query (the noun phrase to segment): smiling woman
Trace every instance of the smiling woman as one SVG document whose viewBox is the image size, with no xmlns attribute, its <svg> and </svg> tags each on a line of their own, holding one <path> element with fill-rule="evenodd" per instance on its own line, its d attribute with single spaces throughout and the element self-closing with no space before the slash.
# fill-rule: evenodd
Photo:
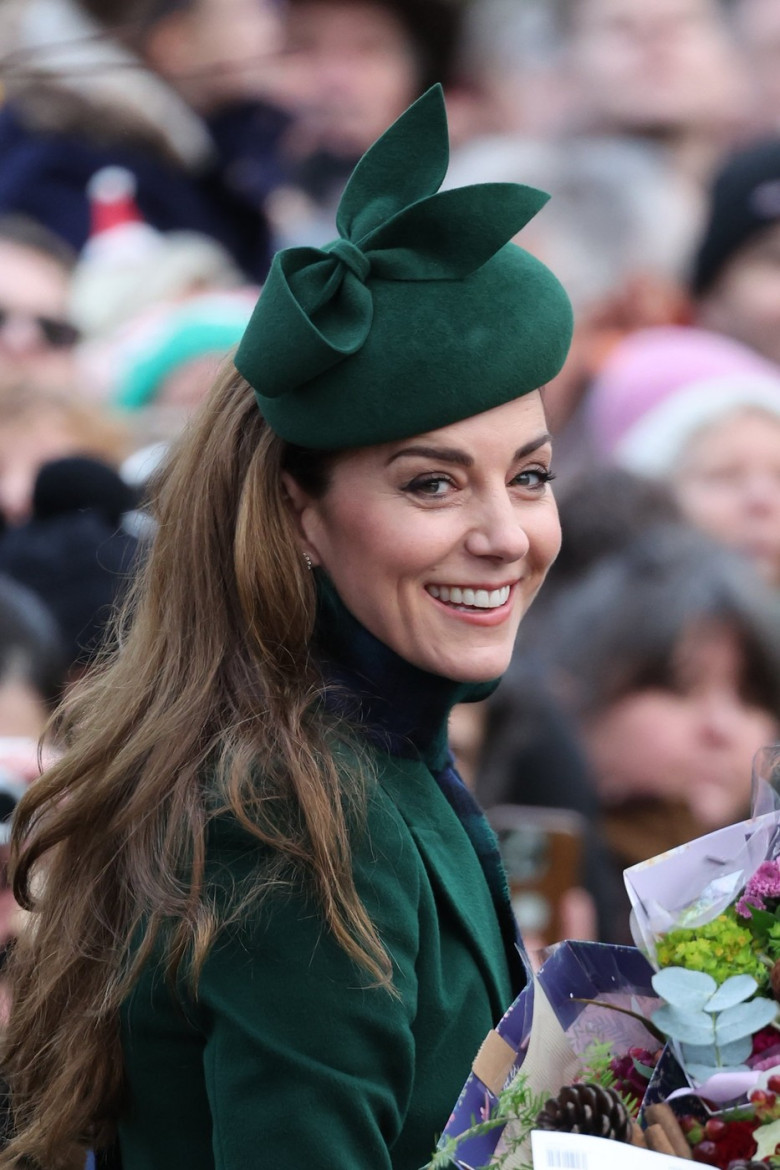
<svg viewBox="0 0 780 1170">
<path fill-rule="evenodd" d="M 510 241 L 545 200 L 538 191 L 502 183 L 438 193 L 447 167 L 447 126 L 440 89 L 433 89 L 411 107 L 359 162 L 338 210 L 339 239 L 324 249 L 297 248 L 278 254 L 231 369 L 226 370 L 161 477 L 156 542 L 116 639 L 120 648 L 60 715 L 69 749 L 21 803 L 16 823 L 15 889 L 34 925 L 16 947 L 13 965 L 15 999 L 4 1063 L 13 1091 L 17 1133 L 0 1164 L 82 1168 L 86 1145 L 119 1153 L 124 1170 L 241 1170 L 258 1157 L 275 1170 L 417 1170 L 433 1149 L 478 1046 L 525 980 L 495 838 L 450 763 L 446 720 L 454 703 L 488 695 L 509 660 L 517 627 L 558 550 L 559 528 L 550 483 L 551 448 L 539 389 L 563 364 L 572 331 L 569 301 L 550 271 Z"/>
<path fill-rule="evenodd" d="M 304 491 L 288 473 L 284 481 L 296 511 L 304 546 L 313 563 L 323 567 L 348 609 L 376 636 L 409 663 L 440 676 L 478 682 L 498 677 L 507 668 L 519 623 L 559 549 L 560 533 L 555 503 L 548 486 L 552 448 L 538 391 L 418 438 L 412 447 L 404 440 L 349 451 L 335 461 L 326 493 L 318 498 Z"/>
</svg>

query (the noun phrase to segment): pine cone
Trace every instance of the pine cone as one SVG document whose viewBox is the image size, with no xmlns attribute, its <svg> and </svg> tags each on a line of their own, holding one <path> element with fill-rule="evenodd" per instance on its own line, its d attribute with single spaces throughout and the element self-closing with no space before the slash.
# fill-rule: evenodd
<svg viewBox="0 0 780 1170">
<path fill-rule="evenodd" d="M 556 1098 L 550 1098 L 537 1116 L 536 1125 L 540 1129 L 589 1135 L 630 1143 L 632 1135 L 631 1119 L 627 1110 L 614 1090 L 588 1083 L 571 1085 L 563 1087 Z"/>
</svg>

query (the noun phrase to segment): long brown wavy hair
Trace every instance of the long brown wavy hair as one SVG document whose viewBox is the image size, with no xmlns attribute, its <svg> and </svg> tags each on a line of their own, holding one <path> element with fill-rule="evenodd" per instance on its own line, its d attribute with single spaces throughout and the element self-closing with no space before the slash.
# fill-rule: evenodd
<svg viewBox="0 0 780 1170">
<path fill-rule="evenodd" d="M 2 1064 L 13 1093 L 16 1136 L 0 1158 L 0 1166 L 83 1167 L 86 1147 L 110 1143 L 123 1096 L 119 1009 L 165 927 L 168 974 L 185 971 L 194 981 L 221 925 L 203 880 L 209 817 L 229 810 L 271 855 L 248 898 L 260 896 L 292 875 L 312 882 L 328 929 L 374 981 L 390 986 L 390 962 L 354 887 L 349 844 L 353 812 L 361 809 L 365 786 L 358 767 L 347 776 L 334 760 L 334 730 L 321 710 L 322 684 L 309 653 L 316 599 L 281 483 L 285 467 L 323 489 L 322 461 L 285 446 L 264 424 L 249 386 L 230 367 L 168 462 L 155 493 L 158 529 L 153 548 L 115 632 L 118 647 L 57 714 L 56 733 L 66 748 L 63 758 L 31 787 L 17 810 L 13 862 L 15 895 L 32 916 L 11 959 L 13 1005 Z"/>
</svg>

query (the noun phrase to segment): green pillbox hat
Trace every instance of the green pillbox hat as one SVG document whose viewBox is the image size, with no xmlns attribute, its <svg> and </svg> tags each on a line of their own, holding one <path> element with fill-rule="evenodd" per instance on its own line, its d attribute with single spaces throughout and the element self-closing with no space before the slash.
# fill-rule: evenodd
<svg viewBox="0 0 780 1170">
<path fill-rule="evenodd" d="M 442 89 L 436 85 L 415 102 L 361 158 L 346 188 L 336 217 L 340 238 L 322 249 L 300 247 L 279 251 L 235 357 L 236 366 L 255 391 L 261 411 L 272 429 L 286 441 L 314 449 L 337 450 L 406 438 L 476 415 L 541 387 L 561 370 L 573 331 L 570 301 L 556 277 L 539 261 L 509 241 L 547 201 L 547 195 L 532 188 L 506 183 L 481 184 L 439 192 L 449 161 L 448 131 Z"/>
</svg>

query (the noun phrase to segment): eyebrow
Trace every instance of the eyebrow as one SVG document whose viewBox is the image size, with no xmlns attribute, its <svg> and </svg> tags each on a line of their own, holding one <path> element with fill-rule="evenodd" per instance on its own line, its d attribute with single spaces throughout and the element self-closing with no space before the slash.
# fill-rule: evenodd
<svg viewBox="0 0 780 1170">
<path fill-rule="evenodd" d="M 472 467 L 475 461 L 470 455 L 460 449 L 422 445 L 415 445 L 404 448 L 393 454 L 388 461 L 388 466 L 397 459 L 403 457 L 420 457 L 432 459 L 436 461 L 450 463 L 465 467 Z M 518 448 L 513 457 L 513 463 L 531 454 L 547 443 L 552 441 L 551 433 L 545 432 Z"/>
</svg>

